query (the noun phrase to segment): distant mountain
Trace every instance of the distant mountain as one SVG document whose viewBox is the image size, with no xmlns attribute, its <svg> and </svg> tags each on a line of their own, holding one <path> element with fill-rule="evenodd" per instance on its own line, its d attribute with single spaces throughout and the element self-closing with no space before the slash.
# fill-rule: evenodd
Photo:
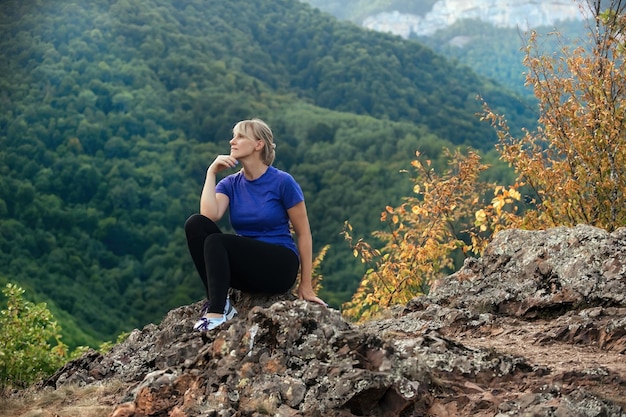
<svg viewBox="0 0 626 417">
<path fill-rule="evenodd" d="M 467 19 L 476 20 L 501 28 L 519 28 L 523 30 L 544 26 L 551 26 L 559 22 L 583 20 L 583 15 L 579 4 L 573 0 L 549 0 L 545 1 L 529 0 L 402 0 L 300 0 L 342 19 L 348 20 L 373 30 L 391 33 L 407 38 L 411 36 L 429 36 L 439 30 L 446 29 L 459 21 Z"/>
<path fill-rule="evenodd" d="M 536 1 L 532 0 L 509 1 L 501 0 L 400 0 L 367 2 L 363 0 L 306 0 L 311 4 L 339 18 L 347 19 L 372 30 L 393 34 L 422 43 L 448 58 L 468 66 L 481 75 L 490 78 L 523 97 L 533 100 L 532 90 L 524 86 L 526 68 L 522 64 L 525 31 L 532 28 L 544 35 L 556 29 L 564 35 L 566 43 L 582 37 L 585 29 L 584 14 L 581 4 L 573 0 Z M 547 48 L 559 48 L 555 42 L 540 42 Z"/>
<path fill-rule="evenodd" d="M 432 9 L 422 16 L 408 13 L 402 13 L 396 10 L 375 14 L 364 19 L 362 25 L 367 28 L 383 32 L 389 32 L 407 38 L 413 35 L 418 36 L 428 36 L 448 27 L 461 20 L 468 19 L 475 19 L 502 28 L 518 28 L 522 30 L 544 26 L 552 26 L 558 22 L 582 20 L 583 16 L 578 5 L 572 1 L 564 0 L 543 1 L 529 0 L 506 1 L 498 0 L 439 0 L 433 5 Z"/>
</svg>

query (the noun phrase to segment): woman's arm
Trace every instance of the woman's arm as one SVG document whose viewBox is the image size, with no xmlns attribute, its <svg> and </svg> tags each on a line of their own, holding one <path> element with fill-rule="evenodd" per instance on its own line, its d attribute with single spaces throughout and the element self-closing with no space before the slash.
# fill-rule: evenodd
<svg viewBox="0 0 626 417">
<path fill-rule="evenodd" d="M 300 255 L 301 267 L 301 277 L 298 289 L 298 296 L 302 299 L 318 303 L 322 305 L 327 306 L 325 302 L 316 296 L 315 292 L 312 287 L 312 237 L 305 204 L 303 200 L 288 210 L 288 214 L 295 231 L 296 235 L 298 250 Z"/>
<path fill-rule="evenodd" d="M 228 155 L 219 155 L 208 168 L 200 200 L 200 214 L 216 222 L 220 220 L 224 214 L 229 204 L 229 200 L 227 196 L 223 194 L 216 194 L 216 174 L 225 169 L 235 166 L 237 162 L 234 158 Z"/>
</svg>

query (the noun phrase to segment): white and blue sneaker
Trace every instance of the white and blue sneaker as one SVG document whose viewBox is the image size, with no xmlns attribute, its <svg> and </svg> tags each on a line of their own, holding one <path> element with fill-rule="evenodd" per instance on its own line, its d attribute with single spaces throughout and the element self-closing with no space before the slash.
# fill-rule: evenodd
<svg viewBox="0 0 626 417">
<path fill-rule="evenodd" d="M 202 317 L 195 323 L 193 329 L 197 331 L 206 331 L 211 330 L 219 326 L 232 318 L 237 315 L 237 311 L 231 303 L 229 298 L 227 298 L 223 316 L 215 318 L 216 317 L 206 317 L 208 309 L 208 301 L 204 304 L 201 310 Z"/>
<path fill-rule="evenodd" d="M 224 314 L 222 317 L 212 318 L 207 317 L 203 316 L 195 323 L 193 329 L 197 331 L 208 331 L 213 329 L 221 325 L 227 321 L 226 317 Z"/>
</svg>

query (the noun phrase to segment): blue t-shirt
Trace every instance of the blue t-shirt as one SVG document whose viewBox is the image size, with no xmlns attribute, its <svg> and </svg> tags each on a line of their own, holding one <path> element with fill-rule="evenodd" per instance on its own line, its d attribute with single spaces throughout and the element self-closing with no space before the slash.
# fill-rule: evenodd
<svg viewBox="0 0 626 417">
<path fill-rule="evenodd" d="M 225 194 L 229 199 L 229 213 L 231 225 L 238 235 L 254 238 L 262 241 L 285 246 L 291 249 L 297 254 L 297 247 L 291 235 L 289 228 L 289 219 L 287 210 L 304 200 L 304 196 L 300 186 L 290 174 L 270 166 L 262 176 L 254 180 L 248 180 L 241 171 L 223 178 L 216 186 L 216 193 Z"/>
</svg>

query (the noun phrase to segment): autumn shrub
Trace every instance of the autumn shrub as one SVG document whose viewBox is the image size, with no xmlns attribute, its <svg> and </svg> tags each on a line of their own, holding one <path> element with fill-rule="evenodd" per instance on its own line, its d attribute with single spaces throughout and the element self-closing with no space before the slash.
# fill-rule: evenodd
<svg viewBox="0 0 626 417">
<path fill-rule="evenodd" d="M 532 87 L 539 104 L 538 128 L 519 138 L 512 136 L 504 116 L 495 113 L 485 104 L 484 119 L 490 121 L 498 133 L 499 141 L 497 147 L 502 159 L 508 162 L 515 170 L 519 184 L 532 190 L 532 207 L 524 213 L 523 226 L 534 229 L 581 224 L 588 224 L 611 231 L 626 224 L 626 112 L 626 69 L 625 52 L 626 24 L 625 5 L 618 1 L 609 1 L 603 10 L 599 1 L 584 3 L 590 15 L 589 39 L 573 49 L 565 47 L 555 53 L 541 54 L 537 32 L 531 32 L 526 46 L 524 63 L 527 67 L 526 84 Z M 560 36 L 556 31 L 552 36 Z"/>
<path fill-rule="evenodd" d="M 438 173 L 431 165 L 431 160 L 424 160 L 418 151 L 412 165 L 416 172 L 411 179 L 413 185 L 413 195 L 405 198 L 399 207 L 388 206 L 381 216 L 381 222 L 386 224 L 387 229 L 373 233 L 374 237 L 384 245 L 379 250 L 364 239 L 354 239 L 351 224 L 346 223 L 343 233 L 345 238 L 353 248 L 354 255 L 361 258 L 368 268 L 353 298 L 343 306 L 344 315 L 353 319 L 365 319 L 373 317 L 382 309 L 394 304 L 404 304 L 417 295 L 426 293 L 433 282 L 454 269 L 456 258 L 481 251 L 492 233 L 514 219 L 518 197 L 513 190 L 496 187 L 496 196 L 485 206 L 485 190 L 493 189 L 494 185 L 480 181 L 480 174 L 489 167 L 481 163 L 480 155 L 469 149 L 465 154 L 459 150 L 452 152 L 444 150 L 449 166 L 443 173 Z M 480 208 L 481 216 L 476 216 Z"/>
</svg>

